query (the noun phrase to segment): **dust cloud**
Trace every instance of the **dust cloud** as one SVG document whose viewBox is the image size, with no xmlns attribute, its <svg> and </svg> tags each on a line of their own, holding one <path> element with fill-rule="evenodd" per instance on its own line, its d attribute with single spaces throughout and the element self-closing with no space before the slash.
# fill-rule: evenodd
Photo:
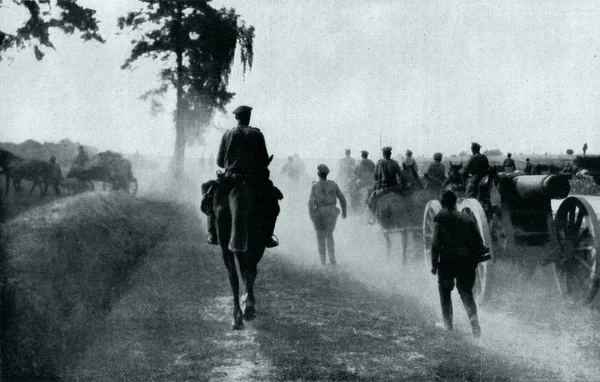
<svg viewBox="0 0 600 382">
<path fill-rule="evenodd" d="M 510 361 L 529 364 L 555 372 L 566 380 L 600 380 L 599 352 L 600 334 L 598 304 L 588 307 L 564 300 L 559 294 L 554 282 L 550 266 L 538 268 L 531 278 L 525 277 L 525 272 L 517 265 L 507 260 L 499 260 L 493 266 L 492 297 L 486 304 L 478 306 L 483 335 L 480 340 L 471 340 L 473 346 L 492 351 Z M 417 325 L 429 326 L 440 325 L 441 315 L 438 299 L 436 277 L 432 276 L 425 261 L 422 244 L 418 236 L 409 238 L 408 265 L 402 265 L 402 247 L 399 235 L 392 237 L 392 252 L 388 260 L 382 234 L 378 225 L 367 224 L 368 216 L 349 211 L 347 220 L 339 218 L 335 232 L 337 267 L 321 266 L 317 250 L 316 236 L 308 215 L 307 206 L 311 183 L 317 180 L 316 167 L 318 163 L 326 163 L 334 172 L 338 161 L 306 160 L 306 174 L 295 183 L 280 173 L 284 161 L 278 160 L 271 167 L 271 178 L 284 194 L 275 233 L 281 244 L 276 250 L 269 250 L 266 256 L 276 256 L 306 270 L 317 272 L 344 272 L 363 285 L 383 295 L 398 298 L 398 303 L 406 307 L 408 316 L 412 317 Z M 187 158 L 186 170 L 187 176 L 184 187 L 173 187 L 168 176 L 168 162 L 163 160 L 161 164 L 150 169 L 136 168 L 141 195 L 163 198 L 192 204 L 198 208 L 201 199 L 200 188 L 201 183 L 214 177 L 214 169 L 202 168 L 198 158 Z M 453 294 L 455 331 L 459 337 L 470 338 L 470 326 L 456 290 Z M 337 175 L 333 172 L 328 179 L 335 180 Z"/>
</svg>

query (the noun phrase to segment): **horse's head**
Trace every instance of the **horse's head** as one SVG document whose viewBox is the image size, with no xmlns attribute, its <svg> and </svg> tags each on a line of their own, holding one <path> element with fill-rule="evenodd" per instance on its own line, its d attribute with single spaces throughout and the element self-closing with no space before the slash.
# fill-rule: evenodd
<svg viewBox="0 0 600 382">
<path fill-rule="evenodd" d="M 408 191 L 419 190 L 424 188 L 423 184 L 419 177 L 418 173 L 416 169 L 416 163 L 409 165 L 402 163 L 401 182 L 403 189 Z"/>
<path fill-rule="evenodd" d="M 6 165 L 7 167 L 10 163 L 19 159 L 19 157 L 11 152 L 3 149 L 0 149 L 0 167 L 2 167 L 6 172 Z"/>
<path fill-rule="evenodd" d="M 463 184 L 464 182 L 463 166 L 463 162 L 461 160 L 460 164 L 453 164 L 450 160 L 449 162 L 448 179 L 450 183 L 455 184 Z"/>
</svg>

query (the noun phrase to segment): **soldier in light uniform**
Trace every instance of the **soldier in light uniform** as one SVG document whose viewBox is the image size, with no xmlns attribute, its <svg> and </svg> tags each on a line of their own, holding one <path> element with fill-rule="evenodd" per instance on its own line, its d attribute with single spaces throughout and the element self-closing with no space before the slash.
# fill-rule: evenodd
<svg viewBox="0 0 600 382">
<path fill-rule="evenodd" d="M 416 162 L 413 157 L 412 158 L 413 153 L 411 150 L 407 150 L 406 152 L 406 156 L 403 162 L 403 164 L 407 167 L 413 167 L 416 173 L 417 172 L 418 174 L 418 168 Z"/>
<path fill-rule="evenodd" d="M 474 198 L 478 198 L 479 194 L 479 183 L 483 177 L 487 175 L 489 171 L 489 163 L 487 157 L 480 153 L 481 145 L 473 141 L 471 148 L 472 154 L 463 172 L 469 176 L 466 187 L 466 191 L 467 197 Z"/>
<path fill-rule="evenodd" d="M 428 188 L 435 190 L 439 190 L 446 179 L 445 166 L 441 162 L 443 157 L 441 153 L 435 153 L 433 156 L 434 162 L 430 164 L 428 169 L 424 176 L 428 181 Z"/>
<path fill-rule="evenodd" d="M 232 111 L 238 122 L 238 126 L 225 132 L 222 138 L 216 161 L 217 166 L 225 169 L 223 184 L 217 190 L 217 198 L 229 205 L 222 208 L 230 208 L 232 229 L 228 249 L 234 252 L 243 252 L 247 251 L 248 231 L 249 224 L 256 224 L 249 221 L 253 201 L 257 194 L 267 194 L 272 186 L 269 176 L 269 158 L 264 137 L 259 129 L 249 126 L 252 108 L 248 106 L 241 106 Z M 278 209 L 270 202 L 263 205 L 265 215 L 264 230 L 266 245 L 269 248 L 279 245 L 272 237 Z M 212 244 L 216 244 L 222 239 L 215 236 L 214 222 L 209 222 L 209 235 L 206 241 Z"/>
<path fill-rule="evenodd" d="M 308 203 L 309 214 L 315 228 L 317 237 L 319 255 L 322 264 L 326 265 L 326 252 L 328 252 L 330 264 L 336 265 L 335 252 L 335 246 L 333 234 L 340 211 L 336 206 L 338 198 L 341 206 L 342 217 L 344 220 L 347 216 L 346 205 L 346 200 L 343 193 L 335 182 L 327 180 L 329 169 L 326 165 L 321 164 L 317 167 L 319 180 L 312 185 L 311 191 Z"/>
<path fill-rule="evenodd" d="M 353 178 L 356 165 L 355 159 L 351 157 L 351 149 L 346 149 L 344 158 L 340 159 L 339 164 L 339 171 L 337 176 L 338 182 L 344 191 L 348 191 L 349 186 L 350 182 Z"/>
<path fill-rule="evenodd" d="M 485 260 L 484 254 L 490 251 L 484 246 L 474 221 L 466 215 L 456 210 L 457 196 L 451 191 L 443 191 L 441 198 L 442 209 L 434 218 L 435 223 L 433 237 L 431 255 L 431 272 L 438 275 L 438 286 L 443 319 L 446 330 L 453 330 L 453 313 L 451 295 L 455 283 L 471 324 L 473 335 L 478 338 L 481 334 L 477 312 L 477 308 L 472 292 L 476 279 L 476 268 L 479 261 Z"/>
</svg>

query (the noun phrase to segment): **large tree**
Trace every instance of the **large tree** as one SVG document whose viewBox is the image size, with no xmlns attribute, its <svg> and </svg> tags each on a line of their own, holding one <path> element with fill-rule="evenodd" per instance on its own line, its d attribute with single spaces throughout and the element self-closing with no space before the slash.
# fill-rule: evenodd
<svg viewBox="0 0 600 382">
<path fill-rule="evenodd" d="M 147 58 L 165 63 L 159 75 L 160 86 L 144 94 L 141 98 L 151 100 L 153 110 L 162 108 L 161 97 L 170 90 L 176 90 L 176 104 L 174 115 L 176 137 L 174 155 L 174 175 L 179 176 L 183 170 L 186 143 L 194 140 L 201 141 L 204 133 L 217 111 L 225 112 L 225 107 L 235 96 L 227 88 L 237 46 L 240 46 L 240 57 L 244 72 L 252 67 L 253 51 L 254 27 L 246 26 L 234 9 L 221 8 L 217 9 L 210 7 L 209 1 L 193 0 L 141 0 L 146 6 L 119 19 L 119 27 L 123 29 L 127 28 L 139 32 L 139 38 L 133 41 L 133 47 L 131 55 L 122 66 L 123 69 L 131 68 L 133 63 L 140 58 Z"/>
<path fill-rule="evenodd" d="M 23 21 L 23 24 L 14 31 L 6 31 L 0 25 L 0 61 L 4 52 L 15 49 L 33 48 L 35 56 L 40 61 L 44 55 L 43 48 L 54 48 L 50 38 L 50 28 L 56 28 L 67 34 L 72 34 L 77 31 L 81 32 L 81 38 L 86 41 L 93 40 L 104 42 L 98 31 L 98 25 L 95 15 L 95 10 L 82 7 L 74 0 L 14 0 L 4 3 L 0 0 L 0 12 L 14 13 L 16 18 L 19 14 L 21 9 L 25 10 L 27 15 Z"/>
</svg>

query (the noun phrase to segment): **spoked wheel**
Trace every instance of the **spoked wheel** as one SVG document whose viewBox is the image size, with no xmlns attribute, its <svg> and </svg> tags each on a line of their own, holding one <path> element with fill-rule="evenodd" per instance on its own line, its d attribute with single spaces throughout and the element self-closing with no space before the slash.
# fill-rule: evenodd
<svg viewBox="0 0 600 382">
<path fill-rule="evenodd" d="M 554 273 L 556 282 L 560 292 L 565 296 L 570 296 L 576 301 L 587 304 L 592 302 L 598 291 L 600 284 L 600 272 L 597 255 L 598 251 L 600 230 L 596 214 L 589 203 L 583 198 L 572 196 L 562 202 L 555 216 L 555 225 L 558 243 L 561 252 L 559 258 L 554 263 Z"/>
<path fill-rule="evenodd" d="M 490 254 L 494 259 L 494 246 L 491 239 L 490 229 L 488 223 L 485 212 L 482 206 L 476 199 L 469 198 L 463 200 L 458 204 L 457 209 L 462 212 L 468 215 L 475 221 L 484 245 L 490 249 Z M 476 271 L 476 281 L 473 290 L 473 294 L 475 298 L 479 303 L 483 303 L 488 300 L 491 294 L 491 289 L 492 261 L 486 261 L 478 264 Z"/>
<path fill-rule="evenodd" d="M 132 178 L 129 182 L 127 186 L 126 191 L 130 193 L 131 195 L 135 196 L 137 192 L 138 188 L 137 178 Z"/>
<path fill-rule="evenodd" d="M 423 241 L 425 261 L 424 264 L 428 267 L 427 271 L 431 270 L 431 249 L 433 240 L 434 224 L 434 218 L 438 212 L 442 209 L 440 202 L 437 200 L 431 200 L 426 204 L 424 212 L 423 221 Z"/>
</svg>

